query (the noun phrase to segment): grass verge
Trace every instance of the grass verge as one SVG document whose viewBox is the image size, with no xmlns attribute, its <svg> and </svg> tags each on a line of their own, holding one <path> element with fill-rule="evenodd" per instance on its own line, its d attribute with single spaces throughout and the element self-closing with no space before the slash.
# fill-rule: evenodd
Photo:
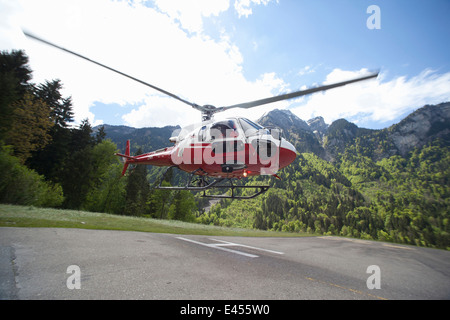
<svg viewBox="0 0 450 320">
<path fill-rule="evenodd" d="M 137 217 L 124 216 L 101 213 L 89 212 L 73 210 L 64 210 L 0 204 L 0 227 L 39 227 L 62 228 L 75 228 L 88 229 L 111 230 L 136 231 L 158 233 L 183 234 L 204 235 L 231 236 L 266 237 L 290 237 L 311 236 L 310 234 L 267 231 L 248 229 L 230 228 L 184 222 L 172 220 L 165 220 Z"/>
</svg>

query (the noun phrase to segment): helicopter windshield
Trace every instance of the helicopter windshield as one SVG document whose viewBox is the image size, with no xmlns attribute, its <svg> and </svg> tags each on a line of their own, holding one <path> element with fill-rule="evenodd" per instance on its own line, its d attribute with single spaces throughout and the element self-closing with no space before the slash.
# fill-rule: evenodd
<svg viewBox="0 0 450 320">
<path fill-rule="evenodd" d="M 224 120 L 226 121 L 221 121 L 216 123 L 211 126 L 211 137 L 213 140 L 222 138 L 235 138 L 239 135 L 237 129 L 238 129 L 236 124 L 234 120 Z"/>
<path fill-rule="evenodd" d="M 264 127 L 246 118 L 239 118 L 239 121 L 244 131 L 246 136 L 250 136 L 256 134 L 258 131 L 266 129 Z"/>
</svg>

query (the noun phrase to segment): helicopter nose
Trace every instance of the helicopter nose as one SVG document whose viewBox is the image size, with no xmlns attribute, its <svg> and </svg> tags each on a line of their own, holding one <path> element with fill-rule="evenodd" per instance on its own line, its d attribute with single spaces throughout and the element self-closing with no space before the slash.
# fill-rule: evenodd
<svg viewBox="0 0 450 320">
<path fill-rule="evenodd" d="M 282 139 L 280 145 L 280 151 L 279 162 L 280 168 L 283 168 L 287 166 L 292 163 L 295 159 L 297 155 L 297 152 L 294 146 L 289 142 L 283 138 Z"/>
</svg>

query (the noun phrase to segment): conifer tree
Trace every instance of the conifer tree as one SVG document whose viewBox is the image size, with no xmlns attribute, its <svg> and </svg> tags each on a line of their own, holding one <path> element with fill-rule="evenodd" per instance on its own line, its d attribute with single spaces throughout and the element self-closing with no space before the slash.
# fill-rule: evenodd
<svg viewBox="0 0 450 320">
<path fill-rule="evenodd" d="M 149 183 L 147 179 L 147 166 L 143 165 L 139 165 L 131 170 L 127 178 L 125 205 L 124 213 L 125 215 L 140 216 L 144 214 L 148 213 L 148 200 L 150 192 L 150 187 Z M 142 152 L 140 148 L 137 152 L 137 154 L 141 154 Z"/>
<path fill-rule="evenodd" d="M 28 58 L 23 50 L 12 50 L 11 52 L 3 51 L 0 52 L 0 127 L 0 140 L 2 140 L 11 127 L 14 107 L 12 103 L 23 97 L 29 86 L 32 72 L 28 65 Z"/>
</svg>

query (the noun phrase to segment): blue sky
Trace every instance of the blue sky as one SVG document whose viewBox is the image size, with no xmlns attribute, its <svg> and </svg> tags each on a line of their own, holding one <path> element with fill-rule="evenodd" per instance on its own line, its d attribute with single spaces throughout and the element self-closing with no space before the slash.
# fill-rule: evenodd
<svg viewBox="0 0 450 320">
<path fill-rule="evenodd" d="M 131 1 L 93 0 L 0 0 L 0 50 L 25 49 L 29 56 L 35 82 L 58 78 L 64 83 L 64 94 L 73 96 L 76 121 L 88 118 L 94 124 L 123 124 L 137 127 L 175 125 L 185 125 L 200 120 L 200 113 L 173 99 L 76 58 L 25 38 L 21 30 L 25 30 L 174 93 L 187 100 L 200 104 L 212 104 L 219 107 L 266 97 L 315 85 L 350 79 L 374 70 L 381 70 L 378 79 L 297 99 L 272 104 L 249 110 L 234 109 L 215 117 L 242 115 L 254 120 L 272 109 L 289 109 L 304 120 L 323 115 L 327 123 L 343 117 L 362 127 L 383 128 L 397 122 L 408 114 L 426 104 L 434 104 L 450 100 L 450 18 L 450 1 L 446 0 L 232 0 L 137 0 Z M 369 29 L 366 22 L 374 14 L 366 11 L 373 4 L 380 9 L 380 29 Z"/>
</svg>

